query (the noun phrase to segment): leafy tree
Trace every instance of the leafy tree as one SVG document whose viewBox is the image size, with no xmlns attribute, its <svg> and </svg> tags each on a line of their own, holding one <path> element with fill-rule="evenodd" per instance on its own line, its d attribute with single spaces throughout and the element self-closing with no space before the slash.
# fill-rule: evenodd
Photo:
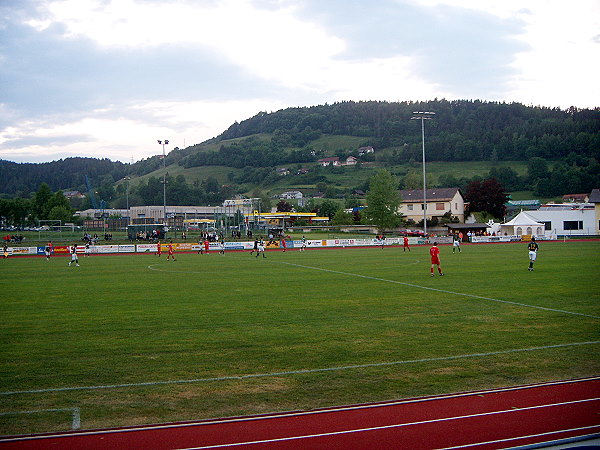
<svg viewBox="0 0 600 450">
<path fill-rule="evenodd" d="M 544 158 L 538 157 L 532 157 L 528 162 L 528 176 L 531 183 L 536 183 L 540 179 L 549 178 L 550 174 L 547 162 Z"/>
<path fill-rule="evenodd" d="M 353 208 L 361 206 L 361 201 L 357 198 L 350 197 L 346 197 L 345 200 L 345 208 L 350 209 L 348 208 Z"/>
<path fill-rule="evenodd" d="M 0 199 L 0 217 L 9 224 L 19 226 L 23 226 L 27 221 L 30 216 L 32 209 L 32 202 L 28 199 L 18 197 L 14 199 Z"/>
<path fill-rule="evenodd" d="M 340 206 L 335 202 L 331 200 L 325 200 L 319 204 L 318 214 L 323 217 L 328 216 L 331 220 L 335 216 L 336 212 L 340 209 Z"/>
<path fill-rule="evenodd" d="M 201 185 L 207 193 L 215 193 L 219 192 L 220 186 L 220 185 L 215 177 L 209 176 L 208 178 L 202 181 Z"/>
<path fill-rule="evenodd" d="M 509 167 L 492 167 L 489 172 L 488 178 L 495 178 L 508 190 L 519 190 L 522 184 L 521 179 L 517 172 L 513 169 Z"/>
<path fill-rule="evenodd" d="M 277 203 L 276 207 L 276 211 L 279 212 L 291 212 L 293 209 L 293 205 L 290 203 L 285 201 L 285 200 L 281 200 Z"/>
<path fill-rule="evenodd" d="M 59 220 L 63 223 L 71 222 L 73 217 L 73 213 L 70 207 L 64 206 L 55 206 L 50 209 L 48 215 L 48 219 L 53 220 Z"/>
<path fill-rule="evenodd" d="M 47 216 L 49 211 L 49 202 L 53 195 L 52 191 L 47 183 L 42 183 L 39 187 L 33 198 L 33 214 L 37 219 L 44 220 L 48 218 Z"/>
<path fill-rule="evenodd" d="M 332 219 L 332 224 L 337 225 L 350 225 L 354 224 L 354 219 L 352 214 L 344 211 L 343 209 L 338 209 Z"/>
<path fill-rule="evenodd" d="M 46 207 L 49 212 L 55 207 L 59 207 L 63 208 L 68 211 L 71 211 L 71 216 L 73 212 L 71 208 L 68 200 L 61 191 L 57 191 L 48 201 Z"/>
<path fill-rule="evenodd" d="M 370 179 L 369 190 L 366 197 L 368 207 L 365 211 L 367 218 L 378 227 L 380 231 L 396 227 L 401 223 L 401 216 L 398 211 L 401 201 L 398 190 L 398 181 L 388 170 L 380 170 Z"/>
<path fill-rule="evenodd" d="M 422 189 L 423 184 L 423 180 L 422 173 L 421 174 L 414 170 L 410 170 L 404 178 L 404 189 Z"/>
<path fill-rule="evenodd" d="M 470 203 L 469 208 L 470 212 L 486 212 L 490 214 L 494 217 L 500 219 L 504 217 L 506 210 L 506 204 L 508 197 L 504 190 L 503 186 L 494 178 L 490 178 L 482 181 L 478 180 L 471 181 L 468 186 L 465 194 L 466 200 Z"/>
</svg>

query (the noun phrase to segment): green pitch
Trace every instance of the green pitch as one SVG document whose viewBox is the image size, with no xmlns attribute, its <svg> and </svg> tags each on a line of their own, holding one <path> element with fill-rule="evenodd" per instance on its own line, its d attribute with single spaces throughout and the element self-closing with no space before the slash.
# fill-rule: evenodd
<svg viewBox="0 0 600 450">
<path fill-rule="evenodd" d="M 526 244 L 467 245 L 456 255 L 448 245 L 440 248 L 445 277 L 430 277 L 428 247 L 414 247 L 404 254 L 401 247 L 267 252 L 265 259 L 240 252 L 206 255 L 180 254 L 174 262 L 152 255 L 80 256 L 80 267 L 67 267 L 68 257 L 16 258 L 0 261 L 0 314 L 0 434 L 69 430 L 72 412 L 79 408 L 82 428 L 96 428 L 323 407 L 506 386 L 600 374 L 600 242 L 542 242 L 534 272 L 529 272 Z"/>
</svg>

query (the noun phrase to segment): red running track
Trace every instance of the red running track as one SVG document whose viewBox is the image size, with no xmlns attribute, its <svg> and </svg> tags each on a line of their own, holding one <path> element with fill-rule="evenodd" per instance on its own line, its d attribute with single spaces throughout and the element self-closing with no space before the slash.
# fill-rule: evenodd
<svg viewBox="0 0 600 450">
<path fill-rule="evenodd" d="M 487 449 L 515 447 L 587 436 L 600 437 L 600 377 L 590 378 L 483 391 L 317 410 L 171 424 L 29 436 L 0 438 L 0 449 L 175 449 L 222 448 L 269 449 L 378 449 L 403 448 L 418 449 L 467 448 Z"/>
</svg>

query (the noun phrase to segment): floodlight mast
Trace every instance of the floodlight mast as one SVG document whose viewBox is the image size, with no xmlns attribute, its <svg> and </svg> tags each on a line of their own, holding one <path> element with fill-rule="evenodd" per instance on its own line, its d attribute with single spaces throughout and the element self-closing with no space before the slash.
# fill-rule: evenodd
<svg viewBox="0 0 600 450">
<path fill-rule="evenodd" d="M 413 111 L 413 117 L 411 117 L 411 120 L 421 120 L 422 142 L 422 159 L 423 181 L 423 221 L 424 233 L 425 239 L 427 236 L 427 214 L 426 209 L 427 205 L 426 184 L 426 169 L 425 146 L 424 120 L 431 120 L 435 114 L 435 112 L 425 111 Z"/>
<path fill-rule="evenodd" d="M 129 193 L 130 183 L 131 177 L 127 176 L 126 176 L 122 179 L 127 183 L 126 186 L 126 198 L 127 218 L 127 225 L 129 225 L 131 221 L 130 218 L 129 198 Z"/>
<path fill-rule="evenodd" d="M 166 162 L 165 145 L 169 145 L 169 140 L 157 140 L 157 141 L 162 147 L 163 155 L 162 153 L 163 164 L 163 168 L 164 172 L 163 177 L 163 219 L 166 226 L 167 221 L 166 210 Z"/>
</svg>

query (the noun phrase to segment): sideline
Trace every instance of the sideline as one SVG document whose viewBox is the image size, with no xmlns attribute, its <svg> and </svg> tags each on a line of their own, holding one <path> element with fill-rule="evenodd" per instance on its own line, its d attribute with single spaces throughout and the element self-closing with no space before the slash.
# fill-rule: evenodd
<svg viewBox="0 0 600 450">
<path fill-rule="evenodd" d="M 106 385 L 84 386 L 39 389 L 15 391 L 0 392 L 0 396 L 4 396 L 58 392 L 88 390 L 117 389 L 122 388 L 196 383 L 207 382 L 216 382 L 293 375 L 349 370 L 376 367 L 382 367 L 409 364 L 423 363 L 483 357 L 524 352 L 530 352 L 551 349 L 600 344 L 600 340 L 594 341 L 580 342 L 542 346 L 518 349 L 503 350 L 492 352 L 478 353 L 419 359 L 343 366 L 324 368 L 306 369 L 268 373 L 252 374 L 202 378 L 182 380 L 173 380 Z"/>
</svg>

